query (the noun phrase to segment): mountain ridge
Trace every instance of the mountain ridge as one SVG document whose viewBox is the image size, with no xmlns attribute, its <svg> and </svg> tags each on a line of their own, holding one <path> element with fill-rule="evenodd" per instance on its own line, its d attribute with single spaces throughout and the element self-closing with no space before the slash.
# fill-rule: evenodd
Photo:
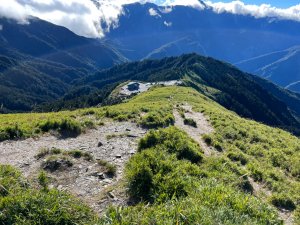
<svg viewBox="0 0 300 225">
<path fill-rule="evenodd" d="M 111 30 L 106 34 L 106 38 L 113 40 L 127 58 L 134 61 L 147 58 L 160 59 L 164 57 L 174 56 L 178 56 L 182 54 L 195 52 L 199 54 L 208 56 L 235 64 L 235 63 L 272 52 L 281 51 L 300 44 L 299 38 L 300 23 L 296 21 L 283 20 L 271 18 L 258 18 L 248 15 L 236 15 L 224 12 L 219 14 L 208 8 L 200 10 L 192 7 L 180 6 L 173 6 L 166 12 L 164 7 L 150 3 L 142 4 L 136 3 L 124 6 L 124 12 L 119 19 L 118 26 Z M 283 87 L 287 86 L 284 74 L 282 76 L 282 70 L 275 68 L 271 71 L 259 72 L 255 72 L 260 68 L 266 66 L 263 61 L 258 63 L 264 65 L 245 71 L 269 78 L 270 80 Z M 287 66 L 285 68 L 289 75 L 290 83 L 298 81 L 297 74 L 299 74 L 296 62 L 290 61 L 291 65 L 294 65 L 294 70 Z M 278 78 L 273 78 L 270 73 L 275 73 Z M 296 86 L 292 91 L 299 91 Z M 238 68 L 246 68 L 242 66 Z"/>
<path fill-rule="evenodd" d="M 186 86 L 190 86 L 197 89 L 201 93 L 216 101 L 220 104 L 244 117 L 251 118 L 275 126 L 295 128 L 294 132 L 299 129 L 299 124 L 298 120 L 300 111 L 299 106 L 300 100 L 298 95 L 285 91 L 281 88 L 258 77 L 242 72 L 232 65 L 207 57 L 200 56 L 196 54 L 188 54 L 178 57 L 170 57 L 159 60 L 146 60 L 139 62 L 134 62 L 121 65 L 75 80 L 73 84 L 73 90 L 62 99 L 57 102 L 41 107 L 48 110 L 58 110 L 61 108 L 72 108 L 80 103 L 82 107 L 92 106 L 87 102 L 94 102 L 94 105 L 103 104 L 107 104 L 106 98 L 119 84 L 130 80 L 134 80 L 148 82 L 154 82 L 172 80 L 183 80 Z M 276 95 L 272 95 L 273 91 Z"/>
<path fill-rule="evenodd" d="M 63 96 L 69 88 L 73 80 L 94 72 L 102 68 L 108 68 L 115 64 L 128 61 L 124 57 L 109 45 L 102 41 L 80 37 L 65 28 L 34 18 L 29 19 L 29 24 L 19 24 L 14 20 L 0 18 L 0 22 L 3 28 L 0 32 L 0 75 L 1 87 L 0 92 L 1 112 L 13 111 L 18 112 L 32 110 L 34 106 L 45 102 L 50 102 Z M 10 87 L 13 91 L 9 91 Z"/>
</svg>

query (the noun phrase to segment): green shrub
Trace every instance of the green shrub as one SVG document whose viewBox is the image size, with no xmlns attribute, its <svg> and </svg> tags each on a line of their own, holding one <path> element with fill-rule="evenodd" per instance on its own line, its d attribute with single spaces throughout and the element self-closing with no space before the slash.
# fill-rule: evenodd
<svg viewBox="0 0 300 225">
<path fill-rule="evenodd" d="M 26 184 L 22 178 L 20 172 L 15 169 L 11 166 L 7 165 L 0 165 L 0 199 L 1 201 L 1 197 L 5 197 L 6 196 L 10 193 L 14 193 L 15 191 L 16 190 L 26 186 Z"/>
<path fill-rule="evenodd" d="M 63 119 L 60 121 L 52 120 L 48 120 L 38 125 L 40 129 L 44 132 L 48 132 L 51 130 L 57 130 L 61 135 L 66 136 L 74 137 L 79 135 L 81 132 L 81 126 L 77 121 L 70 119 Z"/>
<path fill-rule="evenodd" d="M 106 124 L 102 121 L 101 121 L 96 124 L 99 126 L 104 126 Z"/>
<path fill-rule="evenodd" d="M 84 153 L 80 150 L 71 150 L 73 151 L 69 151 L 66 153 L 74 158 L 79 158 L 83 157 Z"/>
<path fill-rule="evenodd" d="M 223 147 L 222 147 L 221 143 L 217 142 L 219 141 L 214 141 L 213 144 L 213 146 L 217 151 L 222 152 L 223 151 Z"/>
<path fill-rule="evenodd" d="M 186 118 L 185 115 L 185 109 L 181 108 L 178 108 L 178 111 L 181 117 L 184 119 Z M 178 106 L 177 105 L 177 107 L 178 107 Z"/>
<path fill-rule="evenodd" d="M 44 191 L 48 191 L 48 189 L 49 179 L 47 175 L 44 171 L 40 171 L 39 175 L 38 176 L 38 181 L 41 186 L 42 187 Z"/>
<path fill-rule="evenodd" d="M 294 217 L 294 224 L 300 224 L 300 208 L 299 207 L 295 210 Z"/>
<path fill-rule="evenodd" d="M 96 111 L 93 109 L 87 109 L 89 110 L 85 110 L 82 114 L 82 116 L 85 116 L 92 115 L 96 114 Z"/>
<path fill-rule="evenodd" d="M 105 168 L 105 172 L 107 175 L 112 177 L 116 175 L 117 171 L 117 166 L 105 160 L 98 160 L 98 164 L 103 167 Z"/>
<path fill-rule="evenodd" d="M 202 137 L 206 144 L 210 146 L 211 146 L 213 141 L 211 137 L 209 135 L 205 134 L 202 136 Z"/>
<path fill-rule="evenodd" d="M 153 174 L 151 169 L 147 163 L 148 162 L 140 161 L 140 162 L 132 160 L 127 168 L 126 177 L 128 184 L 128 190 L 130 197 L 140 201 L 152 201 L 154 196 L 153 195 L 152 197 L 154 188 L 153 179 Z"/>
<path fill-rule="evenodd" d="M 10 225 L 17 224 L 31 225 L 48 224 L 69 224 L 88 225 L 97 224 L 97 219 L 94 213 L 87 207 L 78 200 L 76 200 L 71 196 L 54 189 L 49 191 L 45 191 L 48 182 L 46 174 L 44 172 L 40 173 L 38 179 L 43 188 L 41 191 L 32 185 L 25 185 L 24 179 L 20 175 L 19 171 L 10 166 L 6 166 L 0 165 L 0 176 L 1 186 L 5 187 L 8 192 L 4 195 L 0 195 L 0 224 Z"/>
<path fill-rule="evenodd" d="M 53 148 L 50 150 L 50 154 L 55 155 L 61 154 L 62 152 L 62 150 L 57 148 Z"/>
<path fill-rule="evenodd" d="M 237 190 L 214 179 L 202 179 L 192 191 L 190 191 L 188 196 L 183 198 L 169 200 L 163 203 L 158 203 L 150 205 L 141 203 L 133 207 L 111 207 L 101 220 L 102 224 L 210 224 L 243 225 L 249 224 L 262 225 L 267 224 L 278 225 L 282 224 L 275 210 L 265 203 L 250 195 Z"/>
<path fill-rule="evenodd" d="M 73 166 L 73 163 L 69 157 L 61 156 L 49 156 L 42 165 L 43 169 L 47 170 L 51 172 L 54 172 L 58 170 L 63 170 L 65 169 Z"/>
<path fill-rule="evenodd" d="M 272 196 L 271 200 L 272 204 L 278 208 L 287 210 L 292 211 L 296 209 L 296 206 L 292 199 L 284 194 L 276 194 Z"/>
<path fill-rule="evenodd" d="M 62 150 L 57 148 L 47 149 L 49 148 L 41 148 L 38 153 L 35 157 L 36 159 L 40 159 L 45 157 L 46 156 L 50 154 L 51 155 L 58 155 L 62 153 Z"/>
<path fill-rule="evenodd" d="M 187 161 L 178 160 L 174 154 L 170 154 L 157 148 L 158 149 L 148 149 L 132 157 L 126 167 L 126 178 L 128 185 L 128 189 L 130 197 L 138 201 L 157 202 L 162 202 L 169 199 L 182 197 L 187 195 L 188 191 L 191 187 L 192 183 L 191 180 L 191 176 L 200 177 L 201 173 L 198 167 Z"/>
<path fill-rule="evenodd" d="M 245 192 L 250 193 L 252 194 L 254 190 L 254 189 L 247 176 L 245 176 L 241 179 L 240 180 L 240 181 L 238 185 L 240 189 L 244 191 Z"/>
<path fill-rule="evenodd" d="M 79 123 L 74 120 L 71 120 L 63 119 L 60 125 L 59 131 L 62 135 L 67 136 L 79 136 L 77 135 L 81 134 L 81 127 Z"/>
<path fill-rule="evenodd" d="M 119 115 L 116 117 L 114 119 L 120 122 L 126 121 L 130 120 L 129 119 L 128 115 L 124 114 L 120 115 Z"/>
<path fill-rule="evenodd" d="M 251 176 L 253 177 L 254 181 L 257 181 L 262 182 L 264 180 L 264 176 L 263 172 L 259 169 L 259 166 L 252 164 L 251 163 L 248 167 L 251 172 Z"/>
<path fill-rule="evenodd" d="M 109 164 L 107 165 L 106 166 L 106 173 L 107 175 L 112 177 L 116 175 L 117 171 L 117 166 L 113 164 Z"/>
<path fill-rule="evenodd" d="M 40 129 L 44 132 L 49 132 L 51 130 L 55 130 L 59 129 L 60 125 L 60 123 L 59 122 L 54 120 L 50 120 L 48 119 L 47 121 L 43 122 L 38 125 Z"/>
<path fill-rule="evenodd" d="M 199 146 L 184 132 L 173 126 L 165 129 L 161 129 L 157 131 L 150 131 L 145 137 L 140 140 L 139 145 L 139 151 L 149 148 L 155 147 L 159 146 L 162 149 L 170 153 L 175 153 L 178 159 L 187 159 L 193 163 L 197 163 L 201 162 L 203 157 Z"/>
<path fill-rule="evenodd" d="M 242 165 L 246 165 L 248 161 L 245 155 L 241 153 L 237 152 L 229 152 L 227 155 L 227 157 L 231 160 L 236 162 L 240 162 Z"/>
<path fill-rule="evenodd" d="M 169 113 L 155 112 L 151 112 L 146 115 L 142 117 L 139 123 L 142 127 L 150 129 L 157 128 L 167 127 L 174 124 L 175 123 L 175 119 L 173 115 Z"/>
<path fill-rule="evenodd" d="M 189 118 L 185 118 L 184 120 L 184 124 L 190 126 L 197 128 L 197 124 L 193 119 Z"/>
<path fill-rule="evenodd" d="M 41 148 L 35 157 L 36 159 L 40 159 L 43 158 L 50 153 L 49 149 L 47 148 Z"/>
<path fill-rule="evenodd" d="M 43 192 L 36 190 L 30 190 L 30 189 L 11 196 L 8 196 L 0 200 L 0 224 L 29 224 L 35 225 L 42 224 L 79 224 L 83 225 L 88 224 L 92 224 L 96 221 L 96 217 L 91 210 L 78 201 L 74 200 L 71 196 L 67 195 L 56 190 L 51 190 L 48 192 Z"/>
<path fill-rule="evenodd" d="M 91 129 L 96 127 L 95 123 L 91 120 L 89 119 L 87 119 L 82 122 L 82 127 L 86 128 Z"/>
<path fill-rule="evenodd" d="M 24 137 L 24 132 L 19 128 L 18 124 L 16 124 L 13 126 L 7 127 L 2 130 L 0 130 L 0 141 L 10 140 L 17 139 Z"/>
</svg>

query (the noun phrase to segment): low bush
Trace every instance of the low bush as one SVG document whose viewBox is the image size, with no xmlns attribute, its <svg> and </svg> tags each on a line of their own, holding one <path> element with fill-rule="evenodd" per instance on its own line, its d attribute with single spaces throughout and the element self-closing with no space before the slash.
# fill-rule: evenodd
<svg viewBox="0 0 300 225">
<path fill-rule="evenodd" d="M 83 157 L 85 153 L 83 151 L 79 150 L 71 150 L 73 151 L 69 151 L 65 153 L 73 157 L 74 158 L 79 158 Z"/>
<path fill-rule="evenodd" d="M 74 120 L 71 120 L 63 119 L 61 123 L 59 128 L 59 132 L 64 136 L 78 136 L 80 134 L 82 130 L 80 124 Z"/>
<path fill-rule="evenodd" d="M 213 146 L 217 151 L 222 152 L 223 150 L 223 148 L 220 142 L 216 141 L 214 143 L 213 141 Z"/>
<path fill-rule="evenodd" d="M 238 182 L 238 187 L 243 191 L 247 193 L 251 193 L 252 194 L 254 190 L 254 189 L 247 176 L 245 176 L 241 178 L 239 184 Z"/>
<path fill-rule="evenodd" d="M 95 123 L 91 120 L 89 119 L 85 119 L 81 124 L 81 126 L 88 129 L 92 129 L 96 127 Z"/>
<path fill-rule="evenodd" d="M 0 130 L 0 141 L 10 140 L 17 139 L 24 137 L 24 132 L 19 128 L 18 124 L 13 125 L 15 126 L 10 126 L 5 128 L 2 130 Z"/>
<path fill-rule="evenodd" d="M 45 157 L 46 156 L 50 153 L 50 150 L 47 148 L 41 148 L 35 157 L 36 159 L 40 159 Z"/>
<path fill-rule="evenodd" d="M 64 170 L 68 168 L 73 166 L 73 162 L 72 161 L 69 157 L 63 156 L 49 156 L 42 165 L 42 168 L 51 172 L 54 172 L 58 170 Z"/>
<path fill-rule="evenodd" d="M 296 224 L 300 224 L 300 207 L 298 207 L 295 212 L 294 215 L 294 223 Z"/>
<path fill-rule="evenodd" d="M 190 126 L 195 127 L 193 128 L 197 128 L 197 124 L 196 121 L 190 118 L 185 118 L 184 120 L 184 124 Z"/>
<path fill-rule="evenodd" d="M 61 154 L 62 152 L 62 150 L 58 148 L 53 148 L 50 150 L 50 154 L 55 155 Z"/>
<path fill-rule="evenodd" d="M 192 191 L 190 191 L 188 196 L 183 198 L 169 200 L 163 203 L 156 203 L 151 205 L 141 203 L 133 207 L 110 208 L 106 214 L 102 219 L 102 224 L 227 224 L 229 225 L 236 224 L 240 225 L 245 224 L 262 225 L 267 224 L 278 225 L 283 223 L 278 218 L 277 214 L 273 208 L 254 197 L 232 188 L 228 185 L 225 185 L 215 179 L 202 179 Z"/>
<path fill-rule="evenodd" d="M 39 175 L 39 180 L 42 187 L 42 191 L 31 185 L 25 185 L 25 183 L 19 172 L 10 166 L 6 166 L 0 165 L 0 177 L 1 185 L 5 187 L 8 192 L 4 195 L 0 195 L 0 224 L 10 225 L 17 224 L 31 225 L 46 224 L 69 224 L 88 225 L 97 224 L 98 219 L 92 211 L 78 200 L 69 195 L 54 189 L 47 191 L 43 188 L 47 186 L 46 174 Z"/>
<path fill-rule="evenodd" d="M 58 155 L 62 153 L 62 150 L 57 148 L 47 149 L 49 148 L 41 148 L 38 153 L 35 157 L 36 159 L 40 159 L 43 158 L 48 155 Z"/>
<path fill-rule="evenodd" d="M 145 149 L 159 146 L 162 149 L 170 153 L 175 153 L 178 159 L 187 159 L 193 163 L 197 163 L 201 162 L 202 158 L 203 158 L 201 148 L 184 132 L 173 126 L 165 129 L 161 129 L 157 131 L 151 130 L 146 136 L 140 140 L 139 145 L 139 152 Z"/>
<path fill-rule="evenodd" d="M 208 135 L 206 134 L 202 136 L 203 139 L 207 145 L 211 146 L 213 141 L 212 139 L 213 138 Z"/>
<path fill-rule="evenodd" d="M 292 211 L 296 209 L 296 205 L 295 204 L 291 198 L 283 194 L 276 194 L 272 196 L 271 200 L 272 204 L 278 208 L 287 210 Z"/>
<path fill-rule="evenodd" d="M 59 121 L 55 120 L 48 120 L 44 122 L 39 124 L 38 127 L 44 132 L 48 132 L 51 130 L 55 130 L 59 132 L 62 136 L 67 136 L 73 137 L 77 136 L 82 132 L 81 125 L 76 121 L 72 119 L 63 119 Z"/>
<path fill-rule="evenodd" d="M 232 151 L 228 153 L 227 156 L 230 160 L 237 162 L 240 162 L 242 166 L 243 165 L 246 165 L 248 161 L 245 155 L 241 153 L 237 152 L 234 152 Z"/>
<path fill-rule="evenodd" d="M 38 182 L 43 189 L 44 191 L 48 191 L 48 189 L 49 179 L 47 175 L 44 171 L 40 171 L 40 172 L 38 176 Z"/>
<path fill-rule="evenodd" d="M 157 148 L 158 149 L 148 149 L 132 157 L 126 168 L 126 177 L 128 185 L 128 189 L 130 197 L 138 201 L 145 201 L 153 203 L 156 202 L 162 202 L 169 199 L 182 197 L 187 195 L 188 191 L 191 187 L 192 183 L 191 180 L 191 176 L 196 176 L 200 178 L 201 172 L 198 167 L 187 161 L 182 161 L 177 159 L 175 154 L 170 154 Z"/>
<path fill-rule="evenodd" d="M 151 112 L 144 116 L 143 116 L 139 122 L 139 123 L 142 127 L 150 129 L 167 127 L 171 125 L 174 125 L 175 121 L 175 120 L 174 116 L 170 113 L 164 113 L 160 111 L 161 112 Z"/>
<path fill-rule="evenodd" d="M 258 168 L 260 167 L 253 164 L 250 164 L 248 167 L 248 168 L 251 172 L 251 176 L 253 177 L 254 181 L 262 182 L 264 179 L 264 173 Z"/>
<path fill-rule="evenodd" d="M 105 168 L 105 172 L 107 175 L 112 177 L 116 175 L 117 171 L 117 166 L 105 160 L 98 160 L 98 164 L 103 167 Z"/>
</svg>

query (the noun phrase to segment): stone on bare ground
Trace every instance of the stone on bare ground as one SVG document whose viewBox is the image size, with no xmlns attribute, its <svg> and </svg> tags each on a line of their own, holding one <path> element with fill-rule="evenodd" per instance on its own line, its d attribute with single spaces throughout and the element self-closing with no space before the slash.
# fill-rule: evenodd
<svg viewBox="0 0 300 225">
<path fill-rule="evenodd" d="M 42 148 L 49 148 L 53 147 L 64 150 L 80 150 L 91 153 L 95 159 L 102 159 L 116 166 L 117 167 L 116 176 L 110 178 L 105 175 L 105 171 L 101 171 L 101 167 L 96 163 L 92 161 L 87 161 L 83 159 L 74 159 L 73 166 L 66 171 L 60 170 L 48 174 L 53 177 L 53 181 L 50 185 L 59 189 L 67 191 L 79 197 L 97 212 L 102 213 L 109 204 L 125 204 L 125 195 L 121 196 L 116 196 L 116 198 L 112 203 L 108 198 L 104 201 L 99 201 L 99 195 L 108 188 L 116 185 L 123 179 L 123 172 L 125 164 L 132 155 L 132 151 L 136 152 L 138 139 L 144 135 L 147 131 L 130 122 L 111 122 L 97 128 L 89 131 L 75 138 L 63 139 L 58 139 L 56 136 L 46 135 L 36 139 L 32 138 L 18 141 L 7 141 L 0 143 L 0 164 L 10 164 L 20 169 L 26 177 L 36 177 L 40 169 L 44 159 L 37 160 L 35 157 Z M 114 141 L 107 141 L 105 136 L 124 131 L 129 128 L 131 132 L 138 135 L 131 137 L 124 136 L 114 138 Z M 122 193 L 122 191 L 116 191 L 115 194 Z M 92 173 L 97 176 L 91 176 Z"/>
</svg>

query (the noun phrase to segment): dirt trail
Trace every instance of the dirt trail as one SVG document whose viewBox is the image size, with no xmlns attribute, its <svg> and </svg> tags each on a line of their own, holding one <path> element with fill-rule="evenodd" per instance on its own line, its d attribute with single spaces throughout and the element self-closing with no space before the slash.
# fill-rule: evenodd
<svg viewBox="0 0 300 225">
<path fill-rule="evenodd" d="M 73 150 L 77 149 L 91 153 L 95 159 L 101 159 L 109 162 L 117 166 L 117 173 L 116 177 L 106 177 L 99 179 L 99 175 L 103 169 L 95 162 L 89 162 L 82 159 L 78 160 L 74 160 L 74 165 L 66 170 L 49 173 L 52 179 L 52 186 L 61 190 L 65 190 L 79 197 L 86 202 L 99 213 L 110 203 L 117 204 L 124 204 L 124 196 L 117 196 L 122 194 L 117 191 L 111 192 L 115 186 L 118 186 L 123 174 L 124 166 L 132 154 L 136 153 L 137 147 L 137 142 L 139 138 L 145 135 L 146 131 L 133 123 L 127 122 L 118 123 L 116 122 L 109 122 L 108 124 L 98 128 L 90 130 L 83 134 L 75 138 L 63 139 L 48 135 L 35 139 L 29 139 L 18 141 L 7 141 L 0 143 L 0 164 L 10 164 L 20 169 L 27 178 L 35 177 L 37 173 L 41 170 L 41 165 L 44 159 L 38 160 L 35 157 L 41 148 L 51 148 L 53 147 L 65 150 Z M 111 135 L 111 139 L 107 140 L 107 135 Z M 107 197 L 107 191 L 109 191 L 109 197 Z M 101 195 L 105 197 L 101 199 Z"/>
<path fill-rule="evenodd" d="M 191 106 L 187 105 L 182 105 L 184 106 L 179 106 L 185 110 L 185 118 L 190 118 L 194 120 L 197 124 L 197 128 L 190 126 L 184 124 L 184 120 L 177 109 L 174 109 L 173 113 L 175 118 L 175 126 L 183 130 L 198 143 L 204 151 L 204 154 L 207 156 L 218 155 L 219 153 L 205 143 L 201 137 L 202 135 L 211 133 L 214 131 L 213 128 L 202 113 L 198 113 L 193 111 Z M 249 182 L 250 182 L 254 190 L 253 194 L 257 197 L 261 198 L 267 198 L 271 196 L 272 192 L 263 184 L 256 182 L 251 178 L 249 178 Z M 283 220 L 285 225 L 293 225 L 293 217 L 291 212 L 284 210 L 278 210 L 279 217 Z"/>
<path fill-rule="evenodd" d="M 253 178 L 249 177 L 248 179 L 253 188 L 253 195 L 260 198 L 266 198 L 266 199 L 272 196 L 272 191 L 267 188 L 264 184 L 254 181 Z M 292 213 L 290 211 L 284 210 L 278 210 L 279 217 L 283 220 L 285 225 L 294 225 Z"/>
<path fill-rule="evenodd" d="M 176 108 L 173 112 L 175 119 L 175 126 L 183 130 L 200 145 L 204 152 L 205 156 L 210 156 L 215 153 L 214 149 L 210 147 L 203 141 L 202 136 L 202 135 L 211 133 L 214 131 L 213 128 L 202 113 L 194 112 L 193 111 L 191 106 L 187 105 L 180 106 L 185 110 L 185 118 L 189 118 L 194 120 L 196 122 L 197 126 L 198 127 L 194 127 L 190 126 L 184 124 L 184 120 Z"/>
</svg>

